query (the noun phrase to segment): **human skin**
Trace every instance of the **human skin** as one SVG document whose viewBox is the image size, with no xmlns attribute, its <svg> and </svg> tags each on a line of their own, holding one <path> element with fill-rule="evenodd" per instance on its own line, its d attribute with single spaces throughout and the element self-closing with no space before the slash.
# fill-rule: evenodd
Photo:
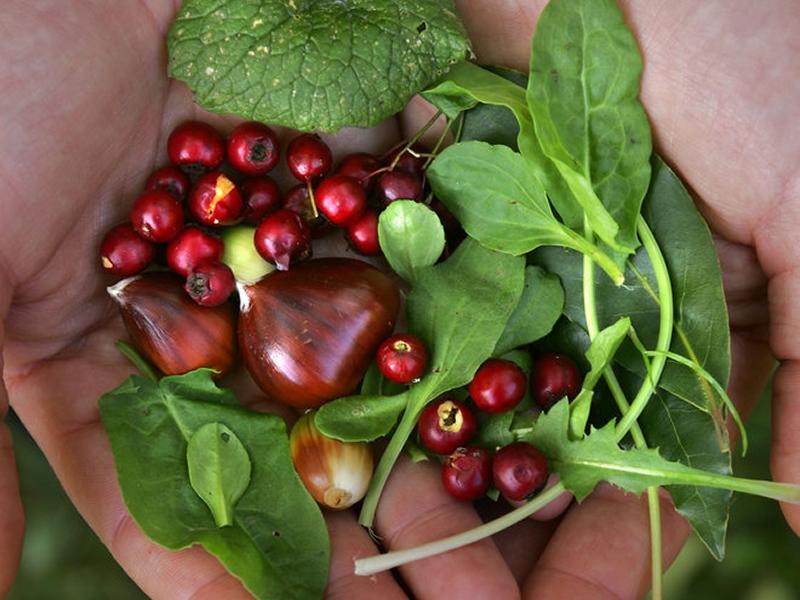
<svg viewBox="0 0 800 600">
<path fill-rule="evenodd" d="M 0 414 L 9 402 L 47 456 L 73 503 L 131 577 L 151 598 L 247 598 L 246 592 L 214 559 L 198 548 L 172 553 L 149 542 L 128 515 L 120 495 L 107 439 L 99 421 L 96 398 L 121 382 L 131 370 L 112 346 L 124 331 L 103 289 L 109 283 L 100 272 L 96 251 L 104 231 L 121 220 L 151 171 L 165 163 L 165 136 L 179 122 L 197 115 L 228 131 L 236 121 L 207 115 L 195 107 L 186 88 L 166 78 L 164 36 L 179 4 L 169 0 L 39 0 L 4 0 L 0 5 L 0 209 L 0 342 L 3 346 L 5 391 L 0 391 Z M 787 0 L 754 3 L 743 0 L 632 0 L 620 2 L 645 58 L 642 97 L 652 123 L 657 149 L 688 183 L 716 236 L 731 317 L 733 364 L 729 393 L 745 412 L 757 398 L 776 359 L 781 362 L 773 383 L 772 469 L 775 480 L 800 483 L 800 406 L 792 394 L 800 383 L 800 246 L 795 242 L 800 219 L 800 147 L 795 130 L 800 102 L 800 4 Z M 526 522 L 490 540 L 400 568 L 401 575 L 418 598 L 636 598 L 649 588 L 649 536 L 645 501 L 602 486 L 587 501 L 571 508 L 558 525 Z M 376 528 L 388 548 L 402 548 L 464 530 L 480 522 L 475 510 L 446 496 L 433 466 L 400 463 L 390 479 L 377 514 Z M 462 0 L 456 1 L 480 60 L 526 70 L 530 35 L 544 1 Z M 334 549 L 328 598 L 406 597 L 390 575 L 359 579 L 352 574 L 352 558 L 378 552 L 350 512 L 327 516 Z M 9 432 L 0 429 L 0 596 L 10 587 L 18 562 L 23 522 Z M 330 141 L 340 155 L 349 149 L 379 152 L 427 119 L 430 108 L 415 100 L 402 116 L 367 132 L 347 131 Z M 662 518 L 665 567 L 674 558 L 690 529 L 664 501 Z M 258 392 L 242 380 L 233 382 L 245 404 L 262 407 Z M 800 533 L 800 508 L 783 505 L 789 527 Z"/>
</svg>

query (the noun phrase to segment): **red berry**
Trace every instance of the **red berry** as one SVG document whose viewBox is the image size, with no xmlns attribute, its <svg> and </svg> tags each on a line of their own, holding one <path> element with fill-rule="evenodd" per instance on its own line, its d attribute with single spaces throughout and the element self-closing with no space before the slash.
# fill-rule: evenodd
<svg viewBox="0 0 800 600">
<path fill-rule="evenodd" d="M 358 180 L 362 186 L 367 186 L 369 178 L 380 166 L 378 159 L 373 155 L 365 153 L 354 153 L 343 158 L 336 169 L 335 174 L 352 177 Z"/>
<path fill-rule="evenodd" d="M 194 301 L 202 306 L 214 307 L 222 304 L 229 298 L 235 287 L 235 279 L 232 271 L 227 265 L 218 261 L 206 261 L 199 264 L 189 275 L 184 286 L 185 290 Z"/>
<path fill-rule="evenodd" d="M 223 139 L 210 125 L 197 121 L 189 121 L 180 125 L 173 130 L 168 139 L 167 148 L 169 159 L 174 165 L 194 169 L 207 170 L 216 169 L 223 161 L 225 152 Z"/>
<path fill-rule="evenodd" d="M 239 186 L 245 207 L 242 217 L 245 222 L 256 225 L 267 215 L 281 208 L 281 199 L 279 186 L 271 178 L 264 176 L 246 179 Z"/>
<path fill-rule="evenodd" d="M 155 248 L 153 244 L 140 237 L 135 231 L 130 223 L 125 223 L 113 227 L 105 236 L 100 247 L 101 264 L 105 271 L 123 277 L 131 276 L 142 271 L 153 261 L 155 254 Z"/>
<path fill-rule="evenodd" d="M 366 196 L 363 188 L 358 180 L 348 176 L 334 175 L 323 180 L 315 192 L 315 200 L 317 208 L 333 224 L 340 227 L 346 227 L 357 220 L 366 209 Z"/>
<path fill-rule="evenodd" d="M 468 387 L 469 394 L 477 407 L 481 410 L 491 413 L 500 413 L 512 409 L 521 401 L 525 394 L 527 381 L 525 374 L 520 367 L 511 361 L 493 358 L 484 362 L 475 374 Z"/>
<path fill-rule="evenodd" d="M 144 238 L 155 243 L 161 243 L 169 241 L 177 235 L 183 226 L 184 220 L 183 208 L 180 202 L 167 192 L 156 190 L 144 194 L 135 201 L 131 214 L 131 221 L 136 232 Z"/>
<path fill-rule="evenodd" d="M 387 379 L 402 384 L 409 384 L 419 379 L 424 373 L 427 367 L 428 355 L 424 344 L 421 339 L 411 333 L 395 334 L 387 339 L 379 346 L 377 353 L 377 362 L 379 370 Z"/>
<path fill-rule="evenodd" d="M 522 501 L 542 489 L 546 483 L 549 473 L 546 457 L 535 447 L 525 442 L 517 442 L 500 449 L 495 455 L 492 468 L 494 485 L 503 496 L 512 501 Z"/>
<path fill-rule="evenodd" d="M 210 226 L 229 225 L 238 221 L 243 209 L 243 203 L 241 195 L 238 189 L 230 179 L 220 171 L 215 171 L 203 175 L 197 182 L 191 192 L 189 199 L 189 209 L 192 214 L 200 223 Z"/>
<path fill-rule="evenodd" d="M 168 244 L 166 252 L 166 261 L 172 271 L 185 278 L 199 264 L 208 261 L 217 261 L 221 260 L 224 248 L 223 242 L 216 237 L 203 231 L 195 226 L 187 226 Z"/>
<path fill-rule="evenodd" d="M 164 191 L 170 194 L 181 202 L 185 201 L 191 184 L 189 178 L 184 172 L 177 168 L 172 166 L 166 166 L 155 171 L 148 179 L 145 185 L 145 192 L 159 190 Z"/>
<path fill-rule="evenodd" d="M 314 215 L 311 203 L 308 186 L 305 184 L 299 184 L 287 190 L 283 203 L 283 208 L 291 210 L 302 217 L 308 222 L 314 219 Z"/>
<path fill-rule="evenodd" d="M 263 220 L 256 230 L 254 240 L 257 251 L 266 260 L 273 262 L 279 270 L 288 270 L 290 264 L 293 260 L 307 257 L 311 252 L 311 232 L 305 221 L 293 211 L 286 209 L 280 209 Z"/>
<path fill-rule="evenodd" d="M 407 173 L 415 176 L 420 179 L 424 170 L 424 165 L 427 159 L 421 156 L 417 157 L 412 154 L 403 147 L 400 147 L 390 152 L 384 161 L 386 166 L 390 166 L 401 151 L 404 151 L 395 165 L 393 170 Z"/>
<path fill-rule="evenodd" d="M 491 483 L 492 459 L 490 454 L 485 449 L 475 446 L 464 448 L 459 448 L 446 459 L 442 466 L 442 480 L 444 487 L 448 493 L 457 499 L 466 501 L 478 499 L 486 492 Z"/>
<path fill-rule="evenodd" d="M 375 187 L 375 194 L 379 202 L 384 205 L 388 205 L 397 200 L 403 199 L 420 201 L 423 189 L 421 180 L 416 176 L 400 171 L 389 171 L 381 174 L 378 178 Z"/>
<path fill-rule="evenodd" d="M 295 178 L 303 182 L 315 180 L 325 175 L 331 167 L 332 159 L 329 147 L 315 134 L 302 134 L 293 139 L 290 143 L 287 150 L 287 164 Z"/>
<path fill-rule="evenodd" d="M 347 235 L 350 242 L 354 249 L 361 254 L 369 256 L 375 256 L 381 254 L 378 235 L 378 212 L 372 209 L 367 209 L 359 218 L 347 227 Z"/>
<path fill-rule="evenodd" d="M 280 152 L 278 139 L 274 131 L 266 125 L 255 121 L 248 121 L 240 124 L 232 131 L 228 139 L 227 146 L 228 161 L 237 170 L 247 175 L 264 175 L 275 167 L 278 162 Z"/>
<path fill-rule="evenodd" d="M 427 449 L 439 454 L 450 454 L 458 448 L 466 445 L 474 435 L 477 429 L 477 422 L 472 412 L 463 404 L 452 398 L 442 398 L 426 406 L 420 416 L 418 423 L 418 430 L 420 441 Z"/>
<path fill-rule="evenodd" d="M 536 361 L 533 367 L 531 377 L 531 392 L 536 403 L 546 410 L 563 397 L 573 399 L 580 391 L 583 377 L 574 362 L 567 356 L 551 353 L 542 356 Z"/>
</svg>

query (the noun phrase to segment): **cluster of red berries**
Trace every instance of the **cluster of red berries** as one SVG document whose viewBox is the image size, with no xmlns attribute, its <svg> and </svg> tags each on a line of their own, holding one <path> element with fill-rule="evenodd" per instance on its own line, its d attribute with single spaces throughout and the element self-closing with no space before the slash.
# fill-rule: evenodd
<svg viewBox="0 0 800 600">
<path fill-rule="evenodd" d="M 444 396 L 429 404 L 421 413 L 417 426 L 419 441 L 430 452 L 445 456 L 441 471 L 443 484 L 448 493 L 460 500 L 474 500 L 484 495 L 492 484 L 508 500 L 521 501 L 537 493 L 546 483 L 549 473 L 547 462 L 540 450 L 525 442 L 516 442 L 499 449 L 494 455 L 481 446 L 468 445 L 478 431 L 478 420 L 474 412 L 464 403 L 451 396 Z M 525 395 L 528 385 L 526 374 L 516 363 L 504 359 L 490 358 L 481 365 L 468 386 L 469 395 L 476 409 L 489 414 L 504 413 L 517 407 Z M 573 399 L 581 389 L 582 376 L 574 362 L 564 355 L 549 353 L 540 357 L 533 366 L 530 386 L 533 400 L 545 411 L 564 396 Z M 428 354 L 423 342 L 413 334 L 397 334 L 384 341 L 379 348 L 377 358 L 378 369 L 387 379 L 403 385 L 417 382 L 427 370 Z"/>
<path fill-rule="evenodd" d="M 222 240 L 212 233 L 213 229 L 242 222 L 257 226 L 253 244 L 260 255 L 281 270 L 288 269 L 291 262 L 311 256 L 311 239 L 326 232 L 331 225 L 343 228 L 352 247 L 362 255 L 379 255 L 378 212 L 397 199 L 423 200 L 425 159 L 402 145 L 381 158 L 361 152 L 345 156 L 331 174 L 332 154 L 326 143 L 316 134 L 302 134 L 291 140 L 286 151 L 287 168 L 299 182 L 282 197 L 278 184 L 267 175 L 280 161 L 280 143 L 273 129 L 259 122 L 243 122 L 225 139 L 207 123 L 191 121 L 179 125 L 168 138 L 167 151 L 171 165 L 155 171 L 146 182 L 144 193 L 134 202 L 129 221 L 113 228 L 102 241 L 100 252 L 103 269 L 122 278 L 141 272 L 155 260 L 158 244 L 166 244 L 166 264 L 186 281 L 186 290 L 200 305 L 214 306 L 226 301 L 236 285 L 232 272 L 221 260 L 224 248 Z M 446 209 L 438 203 L 432 207 L 447 218 Z"/>
</svg>

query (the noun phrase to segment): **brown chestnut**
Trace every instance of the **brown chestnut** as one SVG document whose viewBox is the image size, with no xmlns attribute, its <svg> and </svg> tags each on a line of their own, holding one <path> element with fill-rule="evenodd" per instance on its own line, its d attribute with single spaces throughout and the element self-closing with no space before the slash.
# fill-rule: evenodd
<svg viewBox="0 0 800 600">
<path fill-rule="evenodd" d="M 271 399 L 296 407 L 311 408 L 353 392 L 370 364 L 379 345 L 393 330 L 400 305 L 400 291 L 387 275 L 365 262 L 344 258 L 322 258 L 299 263 L 287 271 L 274 273 L 254 284 L 240 288 L 239 348 L 245 363 L 254 380 Z"/>
<path fill-rule="evenodd" d="M 234 361 L 236 348 L 234 331 L 235 321 L 235 308 L 230 302 L 214 307 L 202 307 L 197 304 L 184 292 L 182 281 L 171 273 L 148 273 L 123 280 L 107 289 L 109 293 L 118 304 L 123 320 L 135 348 L 167 376 L 181 374 L 203 367 L 214 369 L 221 375 L 230 369 Z"/>
</svg>

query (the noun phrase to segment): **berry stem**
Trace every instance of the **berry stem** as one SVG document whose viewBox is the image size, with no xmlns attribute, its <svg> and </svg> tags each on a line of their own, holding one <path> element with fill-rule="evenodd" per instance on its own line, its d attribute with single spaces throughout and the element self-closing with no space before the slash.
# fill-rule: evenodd
<svg viewBox="0 0 800 600">
<path fill-rule="evenodd" d="M 312 184 L 310 179 L 306 181 L 313 218 L 316 219 L 320 216 L 317 208 Z"/>
<path fill-rule="evenodd" d="M 430 129 L 443 114 L 441 110 L 437 110 L 433 117 L 420 128 L 406 143 L 400 152 L 398 152 L 387 170 L 391 171 L 395 168 L 400 159 L 405 152 L 410 152 L 411 147 Z"/>
</svg>

